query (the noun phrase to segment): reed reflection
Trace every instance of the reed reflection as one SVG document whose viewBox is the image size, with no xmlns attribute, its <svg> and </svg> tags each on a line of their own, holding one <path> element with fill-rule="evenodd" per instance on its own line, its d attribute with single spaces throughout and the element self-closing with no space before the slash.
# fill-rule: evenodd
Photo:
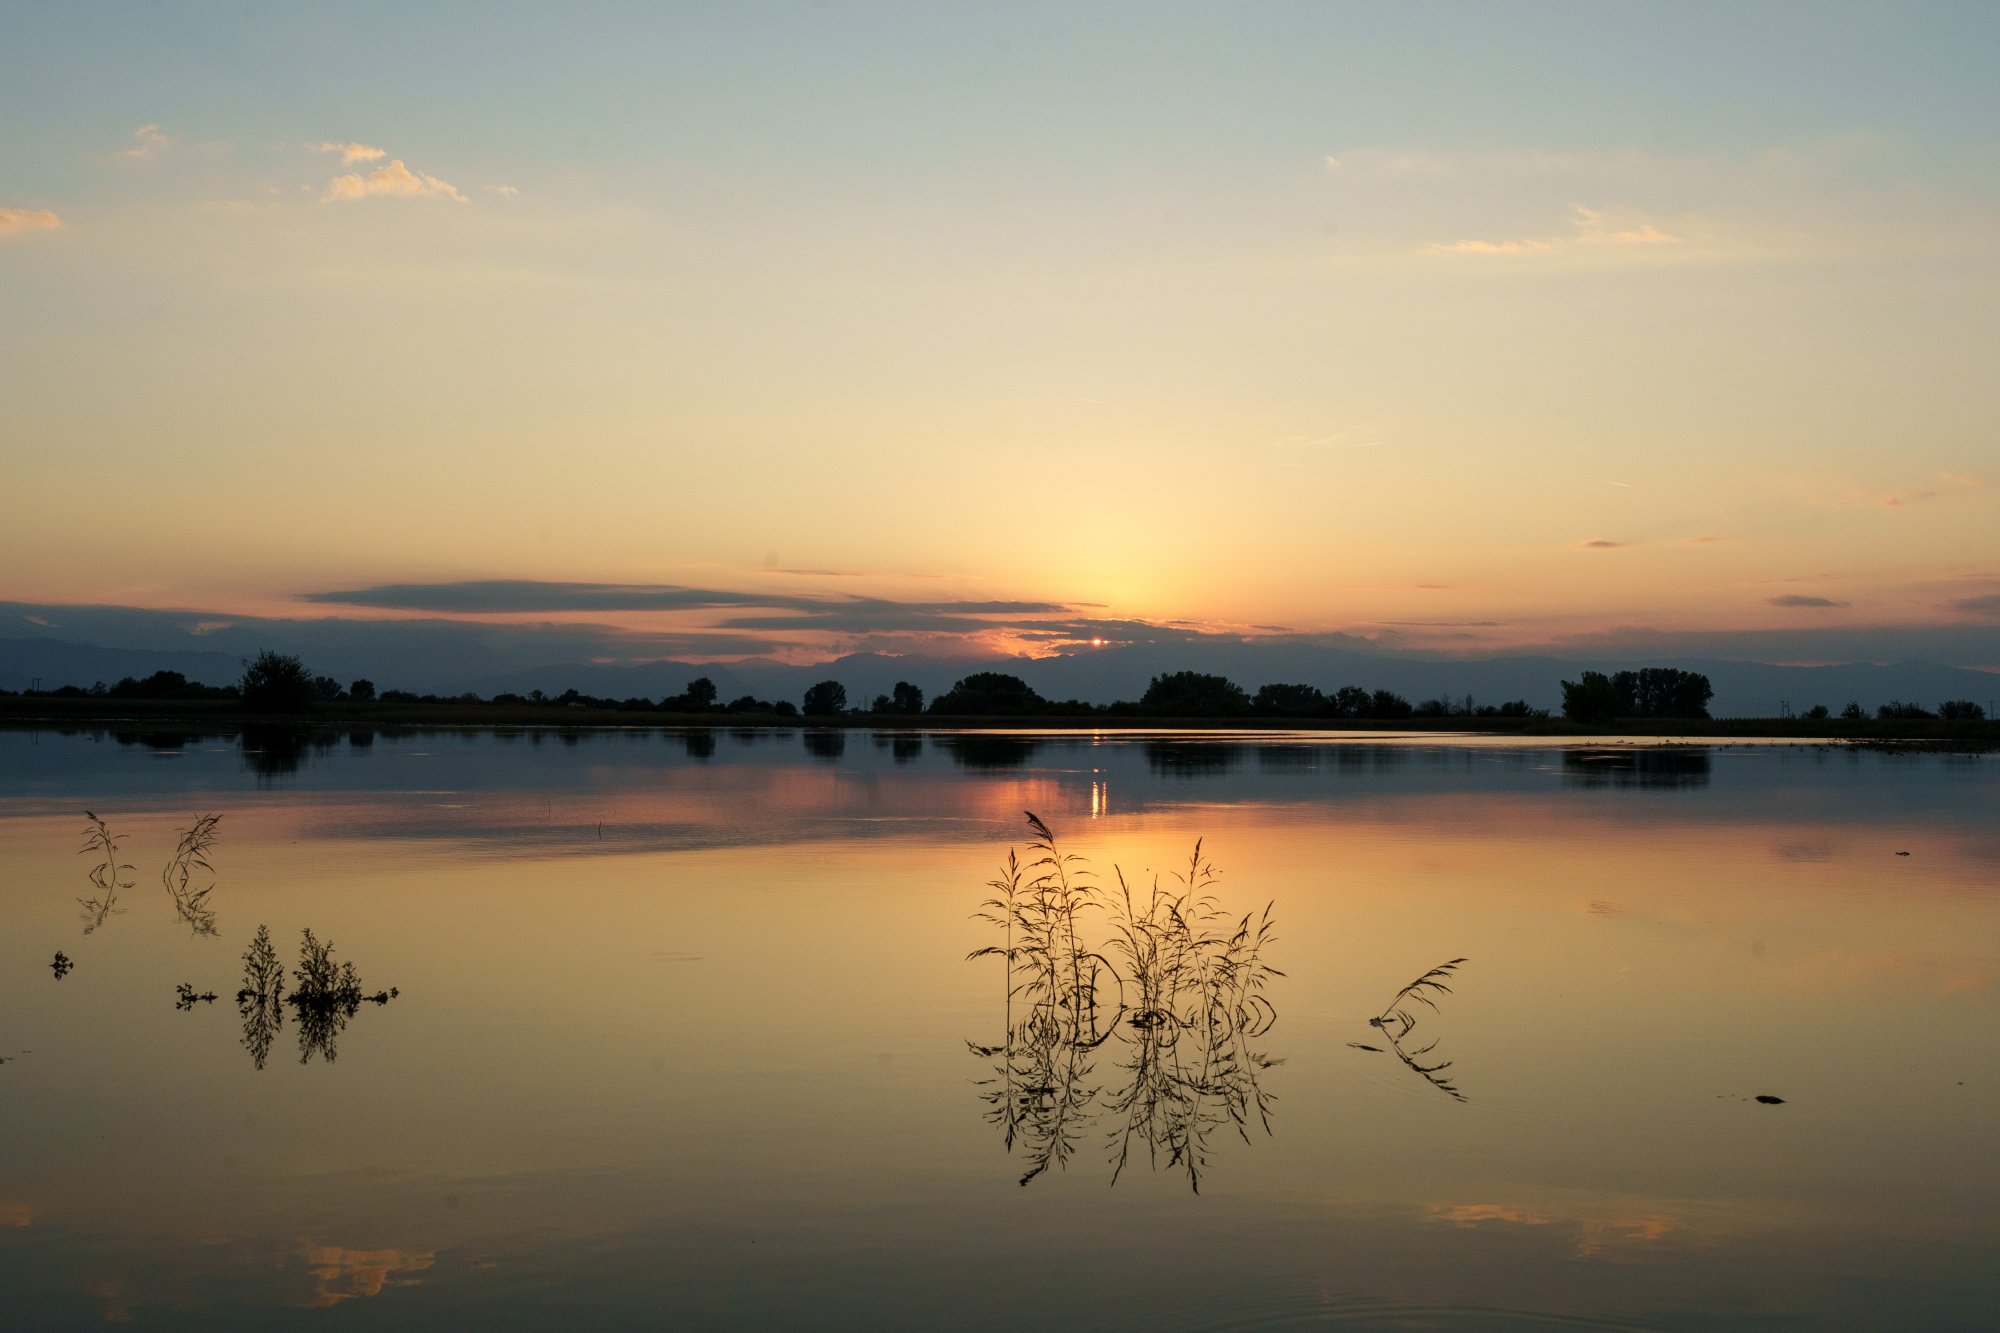
<svg viewBox="0 0 2000 1333">
<path fill-rule="evenodd" d="M 1210 891 L 1218 875 L 1197 842 L 1184 872 L 1137 892 L 1115 866 L 1116 891 L 1105 891 L 1081 857 L 1059 850 L 1054 833 L 1030 812 L 1030 861 L 1012 852 L 976 917 L 1001 930 L 1005 942 L 968 955 L 1003 959 L 1005 1039 L 997 1045 L 967 1044 L 975 1055 L 993 1061 L 993 1075 L 979 1081 L 986 1120 L 1000 1130 L 1006 1150 L 1022 1154 L 1024 1186 L 1053 1166 L 1064 1167 L 1090 1133 L 1098 1133 L 1116 1180 L 1141 1148 L 1152 1166 L 1178 1169 L 1197 1193 L 1215 1132 L 1226 1127 L 1248 1144 L 1252 1127 L 1269 1134 L 1271 1101 L 1260 1075 L 1278 1062 L 1254 1045 L 1274 1026 L 1277 1012 L 1265 993 L 1270 978 L 1284 975 L 1262 958 L 1275 936 L 1270 904 L 1259 914 L 1229 915 Z M 1103 914 L 1108 937 L 1101 949 L 1085 942 L 1092 913 Z"/>
<path fill-rule="evenodd" d="M 1460 1091 L 1447 1073 L 1453 1061 L 1443 1060 L 1427 1063 L 1439 1041 L 1435 1038 L 1420 1047 L 1408 1040 L 1419 1022 L 1418 1006 L 1438 1012 L 1433 996 L 1452 993 L 1448 981 L 1467 959 L 1462 957 L 1450 960 L 1427 971 L 1398 991 L 1381 1014 L 1369 1020 L 1370 1025 L 1378 1029 L 1389 1043 L 1389 1049 L 1407 1068 L 1456 1101 L 1465 1102 L 1469 1099 Z M 1349 1043 L 1357 1049 L 1379 1053 L 1380 1048 L 1360 1043 Z"/>
<path fill-rule="evenodd" d="M 84 842 L 79 854 L 90 856 L 94 863 L 86 876 L 96 892 L 77 900 L 83 910 L 84 934 L 89 935 L 105 924 L 109 916 L 123 913 L 125 909 L 116 905 L 118 891 L 131 887 L 135 881 L 126 876 L 136 867 L 119 861 L 119 845 L 126 835 L 112 833 L 103 819 L 86 809 L 86 824 L 83 834 Z"/>
<path fill-rule="evenodd" d="M 216 841 L 220 815 L 210 814 L 199 817 L 193 825 L 181 831 L 180 839 L 161 875 L 177 916 L 197 936 L 217 936 L 216 913 L 206 904 L 214 884 L 200 882 L 199 873 L 214 874 L 213 866 L 207 858 Z"/>
</svg>

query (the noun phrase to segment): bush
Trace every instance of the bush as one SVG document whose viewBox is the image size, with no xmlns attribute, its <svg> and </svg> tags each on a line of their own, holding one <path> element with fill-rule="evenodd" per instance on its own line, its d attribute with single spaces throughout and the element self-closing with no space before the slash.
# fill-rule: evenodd
<svg viewBox="0 0 2000 1333">
<path fill-rule="evenodd" d="M 299 658 L 267 650 L 260 653 L 246 669 L 239 686 L 244 708 L 254 712 L 302 712 L 310 708 L 314 695 L 314 678 Z"/>
</svg>

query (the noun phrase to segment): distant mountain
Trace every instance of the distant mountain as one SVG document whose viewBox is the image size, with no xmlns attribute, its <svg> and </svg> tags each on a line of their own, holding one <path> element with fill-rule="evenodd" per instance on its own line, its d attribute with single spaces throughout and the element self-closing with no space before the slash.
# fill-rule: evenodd
<svg viewBox="0 0 2000 1333">
<path fill-rule="evenodd" d="M 104 647 L 52 639 L 0 639 L 0 687 L 19 692 L 39 682 L 43 688 L 54 689 L 68 684 L 86 688 L 100 681 L 110 686 L 127 675 L 140 679 L 160 670 L 178 671 L 189 680 L 212 686 L 235 685 L 244 672 L 245 660 L 225 653 Z"/>
</svg>

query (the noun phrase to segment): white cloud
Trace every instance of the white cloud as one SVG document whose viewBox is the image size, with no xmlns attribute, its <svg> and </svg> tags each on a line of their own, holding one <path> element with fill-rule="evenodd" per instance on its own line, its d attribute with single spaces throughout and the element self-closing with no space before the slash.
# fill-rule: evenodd
<svg viewBox="0 0 2000 1333">
<path fill-rule="evenodd" d="M 147 123 L 134 131 L 131 142 L 126 148 L 119 150 L 117 157 L 133 160 L 143 160 L 157 155 L 172 146 L 176 141 L 162 131 L 159 123 Z"/>
<path fill-rule="evenodd" d="M 517 187 L 509 185 L 485 185 L 482 189 L 505 198 L 515 198 L 520 192 Z"/>
<path fill-rule="evenodd" d="M 360 200 L 373 197 L 446 199 L 461 203 L 470 202 L 457 188 L 434 176 L 409 170 L 401 159 L 392 159 L 387 166 L 377 168 L 365 177 L 355 172 L 335 177 L 323 197 L 324 202 Z"/>
<path fill-rule="evenodd" d="M 0 208 L 0 237 L 22 232 L 57 229 L 63 225 L 58 215 L 51 211 L 5 208 Z"/>
<path fill-rule="evenodd" d="M 1636 248 L 1643 250 L 1679 246 L 1682 239 L 1641 218 L 1578 205 L 1572 211 L 1572 234 L 1565 237 L 1520 238 L 1500 240 L 1469 239 L 1448 243 L 1434 243 L 1425 248 L 1432 253 L 1501 256 L 1556 255 L 1581 249 Z"/>
<path fill-rule="evenodd" d="M 386 157 L 386 151 L 378 147 L 356 142 L 322 142 L 311 146 L 317 151 L 323 153 L 337 153 L 341 155 L 343 165 L 350 165 L 359 161 L 374 161 Z"/>
</svg>

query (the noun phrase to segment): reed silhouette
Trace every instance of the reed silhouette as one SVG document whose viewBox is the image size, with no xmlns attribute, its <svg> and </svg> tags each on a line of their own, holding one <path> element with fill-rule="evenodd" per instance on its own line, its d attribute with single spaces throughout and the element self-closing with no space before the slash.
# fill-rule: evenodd
<svg viewBox="0 0 2000 1333">
<path fill-rule="evenodd" d="M 1462 1102 L 1469 1100 L 1446 1072 L 1454 1062 L 1448 1060 L 1425 1063 L 1438 1044 L 1437 1038 L 1418 1048 L 1406 1043 L 1419 1022 L 1418 1006 L 1439 1012 L 1433 997 L 1452 993 L 1449 983 L 1457 969 L 1468 960 L 1460 956 L 1425 972 L 1399 990 L 1382 1012 L 1369 1020 L 1370 1025 L 1382 1031 L 1392 1053 L 1409 1069 L 1453 1099 Z M 1352 1042 L 1359 1049 L 1374 1051 L 1378 1049 Z"/>
<path fill-rule="evenodd" d="M 1004 1039 L 993 1045 L 967 1044 L 974 1055 L 993 1061 L 993 1075 L 978 1082 L 987 1120 L 1001 1130 L 1004 1148 L 1026 1161 L 1021 1185 L 1071 1160 L 1084 1133 L 1104 1117 L 1111 1121 L 1104 1138 L 1114 1185 L 1141 1145 L 1153 1167 L 1177 1167 L 1198 1192 L 1213 1133 L 1226 1126 L 1248 1143 L 1252 1125 L 1269 1134 L 1272 1102 L 1259 1077 L 1277 1062 L 1252 1046 L 1277 1020 L 1265 987 L 1279 972 L 1262 955 L 1275 937 L 1271 906 L 1236 918 L 1225 912 L 1211 891 L 1218 874 L 1197 842 L 1184 871 L 1138 892 L 1115 866 L 1116 893 L 1104 891 L 1083 857 L 1064 851 L 1047 825 L 1030 811 L 1029 861 L 1012 850 L 975 917 L 1002 931 L 1003 943 L 973 950 L 967 958 L 1002 958 Z M 1108 935 L 1102 948 L 1090 942 L 1093 927 Z M 1109 1073 L 1098 1077 L 1099 1060 L 1109 1057 Z"/>
<path fill-rule="evenodd" d="M 125 876 L 135 868 L 130 864 L 120 862 L 120 845 L 126 835 L 112 833 L 103 819 L 87 810 L 84 843 L 79 854 L 91 856 L 97 863 L 86 873 L 96 891 L 93 895 L 77 900 L 83 909 L 84 934 L 91 934 L 105 923 L 109 916 L 123 913 L 125 909 L 115 905 L 119 890 L 132 887 L 134 881 Z"/>
<path fill-rule="evenodd" d="M 192 935 L 212 937 L 217 935 L 215 911 L 206 905 L 213 884 L 198 884 L 197 872 L 215 873 L 207 855 L 216 843 L 220 814 L 202 815 L 188 828 L 181 831 L 180 839 L 160 877 L 172 901 L 177 917 L 191 928 Z"/>
</svg>

